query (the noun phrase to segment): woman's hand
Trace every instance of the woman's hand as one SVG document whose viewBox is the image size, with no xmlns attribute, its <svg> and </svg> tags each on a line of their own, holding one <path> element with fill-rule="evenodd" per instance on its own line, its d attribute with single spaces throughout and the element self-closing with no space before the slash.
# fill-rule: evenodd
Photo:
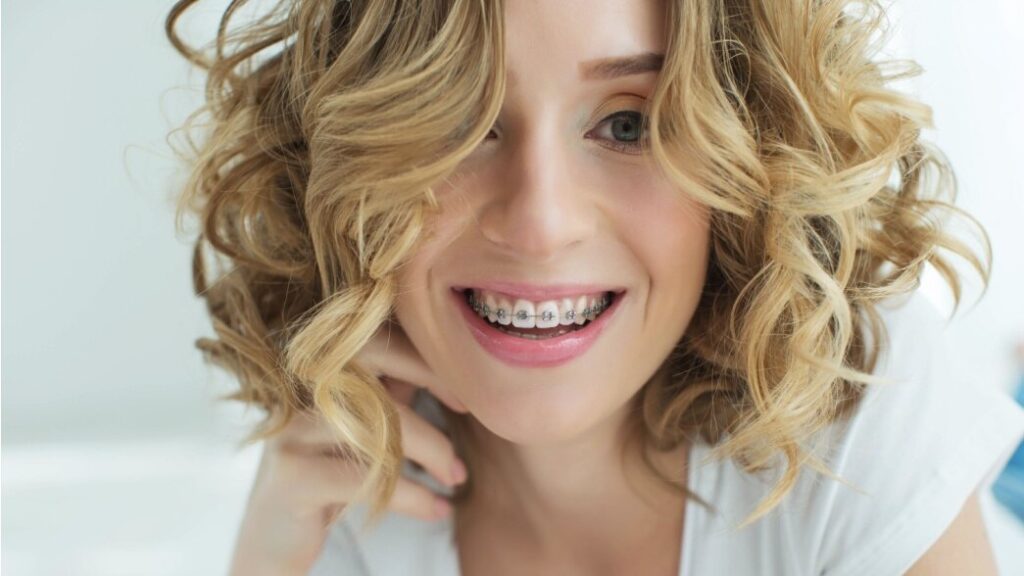
<svg viewBox="0 0 1024 576">
<path fill-rule="evenodd" d="M 324 419 L 318 414 L 303 412 L 294 415 L 283 431 L 266 441 L 240 530 L 231 565 L 232 575 L 285 574 L 306 574 L 318 557 L 329 530 L 331 521 L 351 500 L 364 477 L 363 470 L 345 455 Z M 444 485 L 453 486 L 466 480 L 465 465 L 457 458 L 449 438 L 413 411 L 410 405 L 418 388 L 426 388 L 453 410 L 464 413 L 466 408 L 443 389 L 397 324 L 386 324 L 357 356 L 356 363 L 378 375 L 396 401 L 402 433 L 402 448 L 406 458 L 418 464 Z M 401 477 L 387 509 L 426 520 L 442 518 L 450 513 L 450 503 L 423 485 Z"/>
</svg>

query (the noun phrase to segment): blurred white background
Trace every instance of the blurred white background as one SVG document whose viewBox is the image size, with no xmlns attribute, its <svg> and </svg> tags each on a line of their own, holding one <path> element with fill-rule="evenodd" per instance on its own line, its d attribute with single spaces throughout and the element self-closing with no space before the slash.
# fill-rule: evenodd
<svg viewBox="0 0 1024 576">
<path fill-rule="evenodd" d="M 183 176 L 163 138 L 199 101 L 201 81 L 165 41 L 163 19 L 172 2 L 10 0 L 2 6 L 2 386 L 3 573 L 12 575 L 222 574 L 225 570 L 258 456 L 258 446 L 239 451 L 235 445 L 257 415 L 213 399 L 233 386 L 226 376 L 204 366 L 192 341 L 211 332 L 202 303 L 191 294 L 189 238 L 175 237 L 170 198 Z M 1024 127 L 1024 4 L 1014 1 L 903 0 L 890 9 L 896 34 L 890 51 L 917 59 L 926 75 L 906 87 L 934 106 L 936 129 L 928 136 L 945 150 L 955 166 L 961 187 L 958 203 L 973 213 L 990 232 L 995 254 L 992 287 L 976 307 L 977 283 L 968 285 L 967 301 L 952 323 L 964 370 L 980 383 L 1010 390 L 1017 374 L 1011 347 L 1024 337 L 1024 258 L 1024 200 L 1021 170 Z M 1002 572 L 1024 574 L 1024 531 L 999 507 L 987 509 Z M 226 1 L 200 8 L 185 24 L 198 38 L 211 31 Z M 939 304 L 949 302 L 946 290 L 929 277 L 923 289 Z"/>
</svg>

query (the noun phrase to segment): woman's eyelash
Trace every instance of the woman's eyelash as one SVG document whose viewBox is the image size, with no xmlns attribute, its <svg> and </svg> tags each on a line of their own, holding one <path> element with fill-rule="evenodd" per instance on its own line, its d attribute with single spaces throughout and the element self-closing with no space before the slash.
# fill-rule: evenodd
<svg viewBox="0 0 1024 576">
<path fill-rule="evenodd" d="M 592 137 L 607 142 L 604 146 L 620 152 L 634 154 L 640 153 L 647 141 L 648 118 L 643 112 L 632 110 L 621 110 L 607 116 L 598 123 L 597 128 L 587 132 L 585 136 L 592 139 L 591 135 L 605 125 L 612 126 L 612 122 L 621 118 L 630 120 L 634 130 L 641 130 L 640 135 L 634 140 L 620 141 L 613 138 L 598 137 Z M 493 127 L 486 138 L 490 138 L 490 134 L 494 132 Z"/>
<path fill-rule="evenodd" d="M 634 131 L 640 132 L 635 140 L 621 141 L 612 139 L 607 141 L 609 142 L 609 147 L 621 152 L 636 154 L 640 152 L 646 143 L 648 137 L 647 133 L 648 119 L 642 112 L 631 110 L 623 110 L 614 113 L 601 120 L 598 125 L 599 128 L 607 123 L 612 126 L 611 122 L 621 118 L 626 119 L 630 121 Z"/>
</svg>

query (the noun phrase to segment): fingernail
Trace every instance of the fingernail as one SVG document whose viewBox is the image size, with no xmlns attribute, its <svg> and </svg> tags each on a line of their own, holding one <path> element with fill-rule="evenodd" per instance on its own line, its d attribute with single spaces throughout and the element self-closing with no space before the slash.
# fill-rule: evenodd
<svg viewBox="0 0 1024 576">
<path fill-rule="evenodd" d="M 465 466 L 461 460 L 457 459 L 453 461 L 451 468 L 451 476 L 455 484 L 461 484 L 467 479 L 467 471 Z"/>
<path fill-rule="evenodd" d="M 436 498 L 434 507 L 435 509 L 435 513 L 437 518 L 443 518 L 449 515 L 451 511 L 451 506 L 445 499 L 441 498 Z"/>
</svg>

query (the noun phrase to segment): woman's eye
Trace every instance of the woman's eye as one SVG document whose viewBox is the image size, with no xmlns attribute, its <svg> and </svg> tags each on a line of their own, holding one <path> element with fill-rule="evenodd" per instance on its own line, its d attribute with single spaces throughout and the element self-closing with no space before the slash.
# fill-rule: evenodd
<svg viewBox="0 0 1024 576">
<path fill-rule="evenodd" d="M 596 129 L 588 133 L 588 138 L 592 134 L 596 133 L 595 137 L 605 141 L 607 146 L 621 152 L 632 153 L 639 153 L 648 138 L 647 131 L 647 117 L 639 111 L 623 110 L 610 115 L 601 121 Z"/>
<path fill-rule="evenodd" d="M 594 130 L 588 132 L 585 137 L 594 138 L 605 141 L 603 145 L 620 152 L 637 154 L 641 152 L 648 139 L 647 117 L 639 111 L 623 110 L 610 115 L 603 119 Z M 486 136 L 485 140 L 497 138 L 496 130 L 492 128 Z"/>
</svg>

